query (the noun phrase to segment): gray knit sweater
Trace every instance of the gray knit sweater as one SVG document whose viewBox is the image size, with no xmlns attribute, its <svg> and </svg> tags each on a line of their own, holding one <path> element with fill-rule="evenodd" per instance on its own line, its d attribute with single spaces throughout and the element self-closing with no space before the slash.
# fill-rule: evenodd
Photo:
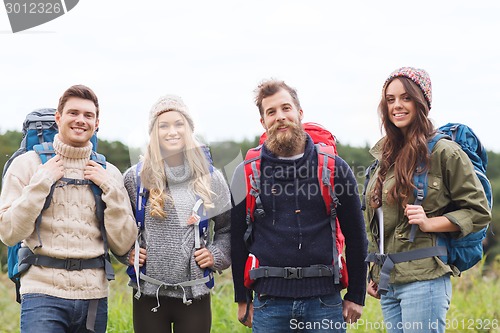
<svg viewBox="0 0 500 333">
<path fill-rule="evenodd" d="M 145 214 L 145 226 L 140 242 L 142 247 L 146 247 L 147 252 L 146 269 L 146 275 L 169 284 L 174 284 L 203 277 L 203 271 L 196 263 L 194 256 L 194 225 L 186 225 L 196 201 L 196 195 L 190 187 L 191 170 L 185 165 L 165 168 L 168 181 L 168 191 L 174 202 L 166 202 L 165 207 L 168 217 L 164 219 L 150 217 L 150 202 L 147 203 Z M 212 218 L 214 225 L 213 241 L 208 243 L 207 247 L 214 256 L 214 265 L 213 270 L 219 271 L 228 268 L 230 264 L 230 195 L 226 181 L 219 170 L 214 169 L 211 175 L 211 190 L 215 193 L 213 199 L 215 208 L 208 211 L 208 215 Z M 132 205 L 135 210 L 137 190 L 136 171 L 137 165 L 133 165 L 124 175 L 125 186 L 128 192 Z M 186 297 L 191 298 L 198 298 L 209 293 L 209 289 L 203 284 L 186 289 Z M 163 288 L 160 289 L 160 295 L 178 298 L 183 298 L 183 290 L 179 288 Z M 157 286 L 141 280 L 141 293 L 156 297 Z M 129 286 L 136 287 L 135 282 L 130 282 Z"/>
</svg>

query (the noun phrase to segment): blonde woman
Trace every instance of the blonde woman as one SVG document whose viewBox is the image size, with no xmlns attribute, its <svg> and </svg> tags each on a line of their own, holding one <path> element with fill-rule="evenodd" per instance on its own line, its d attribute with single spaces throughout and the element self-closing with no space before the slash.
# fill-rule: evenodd
<svg viewBox="0 0 500 333">
<path fill-rule="evenodd" d="M 144 212 L 144 224 L 138 240 L 139 248 L 132 248 L 126 261 L 130 265 L 134 265 L 134 260 L 137 256 L 136 267 L 140 267 L 144 275 L 139 276 L 139 285 L 132 279 L 130 285 L 134 288 L 133 315 L 135 332 L 173 332 L 178 333 L 209 332 L 211 325 L 210 294 L 209 285 L 214 282 L 207 272 L 225 270 L 230 264 L 230 197 L 227 185 L 221 173 L 212 167 L 205 149 L 194 137 L 194 124 L 186 106 L 178 96 L 167 95 L 162 97 L 154 104 L 150 113 L 149 124 L 150 139 L 145 156 L 140 163 L 131 167 L 124 175 L 125 185 L 137 216 L 138 182 L 149 191 Z M 207 237 L 207 233 L 199 232 L 198 223 L 202 219 L 210 219 L 214 222 L 213 237 Z"/>
</svg>

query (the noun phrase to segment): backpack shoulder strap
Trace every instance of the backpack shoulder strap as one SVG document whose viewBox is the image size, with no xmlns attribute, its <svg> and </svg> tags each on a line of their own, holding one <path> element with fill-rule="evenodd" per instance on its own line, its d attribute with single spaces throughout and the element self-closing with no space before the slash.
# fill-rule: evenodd
<svg viewBox="0 0 500 333">
<path fill-rule="evenodd" d="M 333 244 L 332 249 L 332 253 L 334 272 L 333 276 L 335 284 L 340 284 L 342 265 L 341 258 L 341 252 L 344 246 L 345 239 L 340 229 L 340 224 L 337 217 L 336 209 L 338 202 L 334 189 L 335 165 L 335 157 L 337 154 L 334 146 L 319 143 L 319 144 L 314 145 L 318 155 L 318 178 L 323 199 L 325 203 L 326 211 L 330 218 L 330 224 L 332 232 Z"/>
<path fill-rule="evenodd" d="M 44 142 L 33 146 L 33 150 L 39 155 L 42 164 L 44 164 L 51 158 L 56 155 L 53 147 L 52 142 Z M 39 243 L 34 249 L 38 248 L 43 246 L 42 241 L 40 235 L 40 228 L 42 217 L 43 211 L 47 209 L 50 205 L 55 187 L 57 186 L 55 182 L 51 187 L 48 196 L 47 196 L 43 207 L 35 222 L 35 228 L 38 238 Z"/>
<path fill-rule="evenodd" d="M 44 143 L 37 144 L 33 146 L 33 150 L 38 154 L 41 160 L 42 164 L 44 164 L 51 158 L 55 156 L 55 153 L 52 142 L 42 142 Z"/>
<path fill-rule="evenodd" d="M 379 160 L 376 160 L 366 169 L 365 174 L 365 178 L 362 195 L 361 209 L 364 211 L 366 210 L 366 193 L 368 184 L 371 178 L 372 174 L 379 164 Z"/>
<path fill-rule="evenodd" d="M 427 193 L 427 171 L 424 171 L 422 166 L 418 166 L 414 174 L 413 179 L 414 184 L 416 188 L 414 189 L 415 200 L 414 205 L 421 205 Z M 442 133 L 438 132 L 428 141 L 428 151 L 431 155 L 435 146 L 439 140 L 445 138 L 449 138 L 448 136 Z"/>
<path fill-rule="evenodd" d="M 262 145 L 249 150 L 246 155 L 244 163 L 244 168 L 246 187 L 246 199 L 247 219 L 247 223 L 254 222 L 254 213 L 257 203 L 257 199 L 260 193 L 260 173 L 261 153 L 261 149 Z"/>
<path fill-rule="evenodd" d="M 102 200 L 102 191 L 99 186 L 98 186 L 92 182 L 91 181 L 90 185 L 92 192 L 93 192 L 96 203 L 96 213 L 98 220 L 102 223 L 100 224 L 104 225 L 104 203 Z M 106 160 L 105 156 L 96 152 L 92 151 L 90 156 L 90 160 L 94 161 L 101 165 L 105 170 L 106 168 Z"/>
<path fill-rule="evenodd" d="M 260 195 L 260 173 L 261 153 L 262 145 L 258 146 L 258 147 L 250 149 L 247 153 L 244 162 L 244 170 L 246 186 L 246 219 L 247 229 L 244 236 L 244 240 L 248 248 L 249 244 L 250 245 L 252 233 L 252 224 L 255 218 L 254 214 L 261 216 L 265 215 L 262 205 L 259 195 Z"/>
<path fill-rule="evenodd" d="M 94 161 L 101 165 L 102 167 L 106 169 L 106 165 L 107 165 L 105 156 L 101 154 L 94 151 L 92 151 L 90 156 L 90 160 Z"/>
<path fill-rule="evenodd" d="M 208 163 L 210 174 L 212 174 L 214 170 L 213 161 L 209 146 L 205 145 L 203 145 L 200 147 L 204 154 Z"/>
<path fill-rule="evenodd" d="M 136 180 L 137 184 L 136 193 L 136 208 L 135 212 L 136 222 L 139 230 L 143 230 L 144 228 L 145 215 L 146 205 L 148 199 L 149 193 L 148 189 L 144 188 L 143 184 L 142 184 L 140 175 L 143 163 L 142 161 L 139 161 L 136 167 Z"/>
<path fill-rule="evenodd" d="M 428 181 L 428 170 L 424 170 L 422 166 L 419 165 L 413 176 L 413 182 L 415 186 L 414 193 L 415 198 L 414 205 L 421 205 L 427 193 Z M 428 151 L 431 155 L 434 148 L 438 141 L 444 138 L 450 138 L 445 133 L 437 132 L 433 137 L 428 140 Z M 411 228 L 409 241 L 413 242 L 415 238 L 418 226 L 414 224 Z"/>
<path fill-rule="evenodd" d="M 90 186 L 93 193 L 95 201 L 96 207 L 96 216 L 99 222 L 102 236 L 103 240 L 105 260 L 105 265 L 104 267 L 105 271 L 107 280 L 114 280 L 114 270 L 111 264 L 111 260 L 109 254 L 109 248 L 105 226 L 104 220 L 104 211 L 106 207 L 105 203 L 102 199 L 102 189 L 91 181 Z M 95 161 L 105 169 L 107 164 L 105 156 L 92 150 L 90 157 L 90 160 Z"/>
<path fill-rule="evenodd" d="M 331 215 L 332 211 L 337 204 L 336 200 L 337 200 L 334 190 L 335 159 L 336 153 L 335 148 L 332 146 L 321 144 L 317 144 L 315 145 L 318 155 L 318 177 L 321 187 L 321 191 L 325 204 L 327 210 L 327 214 Z"/>
</svg>

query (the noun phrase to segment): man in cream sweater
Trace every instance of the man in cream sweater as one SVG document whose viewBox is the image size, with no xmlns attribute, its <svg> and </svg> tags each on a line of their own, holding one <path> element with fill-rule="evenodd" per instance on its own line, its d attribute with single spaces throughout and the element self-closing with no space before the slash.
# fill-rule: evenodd
<svg viewBox="0 0 500 333">
<path fill-rule="evenodd" d="M 56 155 L 43 164 L 36 152 L 30 151 L 14 159 L 4 177 L 0 200 L 0 240 L 10 247 L 20 241 L 36 255 L 54 258 L 58 261 L 76 262 L 80 269 L 53 268 L 34 264 L 21 276 L 21 332 L 105 332 L 107 323 L 107 306 L 108 284 L 102 261 L 105 249 L 100 223 L 96 216 L 96 202 L 89 185 L 83 186 L 74 185 L 61 181 L 62 177 L 90 181 L 101 189 L 104 205 L 104 224 L 108 246 L 116 255 L 124 255 L 133 245 L 137 232 L 128 196 L 125 190 L 121 173 L 116 167 L 107 162 L 106 169 L 90 158 L 92 147 L 90 139 L 99 125 L 99 106 L 97 97 L 91 89 L 82 85 L 75 85 L 66 90 L 60 99 L 55 118 L 60 132 L 54 138 L 53 146 Z M 50 206 L 43 212 L 39 231 L 35 231 L 35 221 L 40 213 L 53 184 L 56 184 Z"/>
</svg>

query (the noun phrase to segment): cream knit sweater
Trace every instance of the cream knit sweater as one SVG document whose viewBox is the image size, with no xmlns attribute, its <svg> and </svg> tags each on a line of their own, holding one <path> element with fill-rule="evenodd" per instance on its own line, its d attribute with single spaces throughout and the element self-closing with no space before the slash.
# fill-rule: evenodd
<svg viewBox="0 0 500 333">
<path fill-rule="evenodd" d="M 92 258 L 100 256 L 105 252 L 99 225 L 95 213 L 95 200 L 89 186 L 75 185 L 56 186 L 50 206 L 43 214 L 40 230 L 40 235 L 43 246 L 35 250 L 35 253 L 58 258 Z M 33 250 L 39 243 L 34 222 L 42 209 L 46 198 L 54 181 L 47 173 L 39 169 L 40 159 L 35 152 L 30 151 L 16 158 L 10 166 L 4 179 L 0 199 L 0 238 L 6 245 L 13 245 L 22 240 L 24 244 Z M 104 269 L 87 269 L 79 271 L 32 266 L 21 278 L 21 294 L 30 293 L 40 293 L 68 299 L 90 299 L 108 297 L 108 286 Z M 103 192 L 102 198 L 106 205 L 105 214 L 105 224 L 110 250 L 119 255 L 125 254 L 133 244 L 137 233 L 132 211 L 121 173 L 114 165 L 107 163 L 108 180 L 100 186 Z M 79 179 L 83 179 L 83 171 L 89 159 L 92 146 L 77 148 L 62 143 L 56 134 L 54 141 L 55 152 L 61 156 L 65 168 L 64 177 Z"/>
</svg>

